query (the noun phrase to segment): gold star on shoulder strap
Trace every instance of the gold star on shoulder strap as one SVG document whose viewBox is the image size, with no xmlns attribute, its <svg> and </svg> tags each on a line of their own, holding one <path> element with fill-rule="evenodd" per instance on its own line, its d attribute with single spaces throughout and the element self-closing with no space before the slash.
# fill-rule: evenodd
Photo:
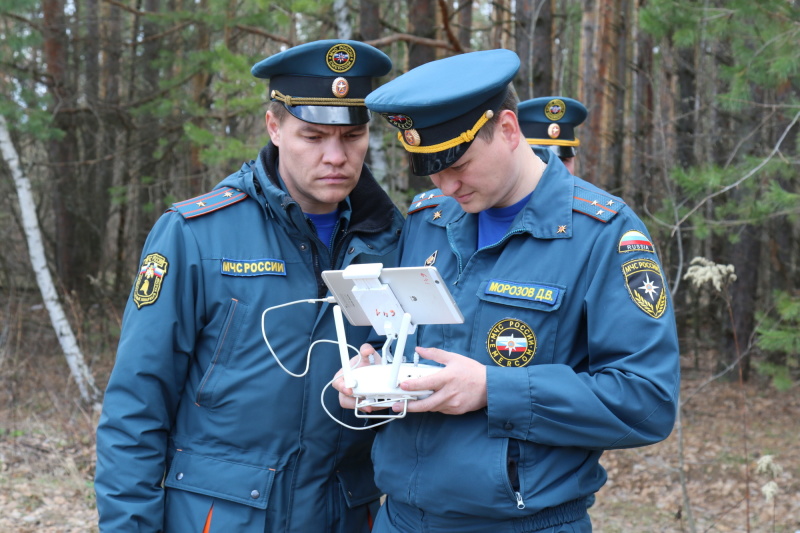
<svg viewBox="0 0 800 533">
<path fill-rule="evenodd" d="M 557 233 L 566 233 L 567 226 L 565 225 L 560 225 L 559 227 L 558 225 Z"/>
<path fill-rule="evenodd" d="M 435 211 L 433 215 L 433 220 L 437 220 L 437 219 L 441 218 L 442 214 L 441 211 Z"/>
</svg>

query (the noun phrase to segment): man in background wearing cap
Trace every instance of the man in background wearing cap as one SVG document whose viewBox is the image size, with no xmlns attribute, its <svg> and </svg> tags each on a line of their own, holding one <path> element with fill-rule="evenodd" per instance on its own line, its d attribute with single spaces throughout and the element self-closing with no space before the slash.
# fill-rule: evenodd
<svg viewBox="0 0 800 533">
<path fill-rule="evenodd" d="M 337 338 L 330 304 L 321 301 L 328 293 L 319 273 L 354 263 L 393 262 L 403 217 L 363 164 L 368 145 L 369 112 L 362 101 L 372 88 L 373 78 L 389 73 L 391 59 L 373 47 L 354 41 L 330 40 L 297 46 L 261 61 L 252 68 L 253 76 L 270 79 L 271 101 L 265 120 L 271 140 L 256 157 L 205 195 L 173 205 L 157 222 L 144 245 L 141 265 L 125 313 L 116 364 L 109 381 L 97 434 L 97 502 L 102 532 L 280 533 L 368 532 L 370 525 L 369 507 L 380 501 L 370 461 L 371 431 L 347 431 L 326 416 L 319 397 L 340 362 L 336 344 L 317 342 Z M 348 339 L 365 341 L 370 328 L 349 328 Z M 327 409 L 342 414 L 335 395 L 326 397 Z M 302 299 L 298 305 L 277 308 Z"/>
<path fill-rule="evenodd" d="M 516 116 L 516 97 L 510 83 L 520 64 L 515 53 L 502 49 L 460 55 L 422 65 L 382 86 L 366 98 L 367 106 L 394 124 L 416 175 L 429 175 L 437 188 L 414 198 L 401 236 L 401 266 L 433 265 L 441 272 L 466 320 L 460 325 L 419 325 L 416 351 L 427 361 L 444 367 L 430 376 L 402 382 L 403 390 L 434 390 L 428 398 L 407 403 L 408 415 L 380 428 L 373 447 L 377 486 L 388 495 L 372 530 L 379 533 L 415 531 L 472 533 L 591 532 L 587 507 L 607 478 L 599 460 L 603 450 L 649 445 L 668 437 L 674 422 L 679 379 L 677 336 L 672 307 L 659 260 L 642 221 L 619 199 L 570 174 L 556 157 L 545 163 L 527 145 Z M 343 407 L 353 407 L 352 390 L 335 380 Z M 401 412 L 401 402 L 391 408 Z"/>
<path fill-rule="evenodd" d="M 519 103 L 517 113 L 519 124 L 528 144 L 534 147 L 546 147 L 560 159 L 570 173 L 575 174 L 575 159 L 580 141 L 575 134 L 575 127 L 583 123 L 587 116 L 587 110 L 581 102 L 570 98 L 559 96 L 546 96 L 536 98 Z M 543 157 L 550 155 L 542 153 Z"/>
</svg>

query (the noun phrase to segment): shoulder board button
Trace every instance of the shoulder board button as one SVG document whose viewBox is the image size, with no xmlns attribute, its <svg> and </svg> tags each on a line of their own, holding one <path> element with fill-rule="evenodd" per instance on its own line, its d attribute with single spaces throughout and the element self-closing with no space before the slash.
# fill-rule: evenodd
<svg viewBox="0 0 800 533">
<path fill-rule="evenodd" d="M 228 187 L 222 187 L 200 196 L 180 202 L 174 203 L 171 209 L 180 213 L 184 218 L 189 219 L 204 215 L 234 204 L 246 198 L 247 194 L 236 189 Z"/>
<path fill-rule="evenodd" d="M 611 220 L 625 204 L 621 199 L 601 192 L 587 189 L 576 186 L 574 190 L 573 203 L 573 211 L 579 212 L 589 216 L 605 223 Z"/>
<path fill-rule="evenodd" d="M 446 196 L 438 189 L 434 189 L 415 196 L 408 209 L 408 214 L 410 214 L 429 208 L 438 206 Z"/>
</svg>

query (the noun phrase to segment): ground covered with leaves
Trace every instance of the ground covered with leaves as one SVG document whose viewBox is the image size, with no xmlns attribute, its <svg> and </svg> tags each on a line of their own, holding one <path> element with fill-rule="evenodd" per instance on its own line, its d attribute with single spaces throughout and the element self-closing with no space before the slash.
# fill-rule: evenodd
<svg viewBox="0 0 800 533">
<path fill-rule="evenodd" d="M 800 530 L 800 397 L 796 389 L 781 393 L 760 381 L 744 385 L 709 380 L 707 372 L 684 370 L 682 388 L 684 406 L 680 423 L 665 442 L 650 447 L 605 453 L 602 461 L 610 476 L 591 511 L 595 531 L 603 533 L 642 532 L 755 532 L 794 533 Z M 97 415 L 81 407 L 61 355 L 4 359 L 0 374 L 0 532 L 29 533 L 87 533 L 97 531 L 93 485 L 94 431 Z M 763 456 L 771 456 L 775 469 L 759 472 L 757 464 L 766 462 Z M 767 500 L 761 488 L 773 481 L 774 496 Z M 108 369 L 95 366 L 95 372 L 106 376 Z"/>
</svg>

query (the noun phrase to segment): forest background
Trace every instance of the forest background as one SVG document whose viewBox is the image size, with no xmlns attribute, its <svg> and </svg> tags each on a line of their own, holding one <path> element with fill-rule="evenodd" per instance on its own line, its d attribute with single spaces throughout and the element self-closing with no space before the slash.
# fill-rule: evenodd
<svg viewBox="0 0 800 533">
<path fill-rule="evenodd" d="M 683 402 L 677 430 L 663 445 L 606 455 L 612 481 L 598 499 L 595 521 L 606 531 L 794 531 L 800 529 L 800 457 L 796 445 L 800 370 L 800 194 L 800 97 L 800 6 L 795 0 L 471 0 L 4 0 L 0 10 L 0 125 L 17 160 L 5 152 L 0 168 L 0 224 L 3 228 L 0 289 L 0 511 L 12 531 L 91 531 L 94 412 L 113 362 L 123 308 L 137 268 L 143 240 L 159 215 L 173 202 L 202 194 L 254 156 L 268 140 L 263 122 L 268 86 L 248 72 L 253 63 L 290 46 L 322 38 L 352 38 L 378 46 L 395 64 L 383 82 L 430 60 L 473 50 L 507 48 L 517 52 L 523 63 L 514 84 L 521 99 L 557 94 L 578 99 L 590 109 L 587 121 L 576 130 L 581 142 L 576 174 L 625 199 L 645 221 L 656 243 L 675 304 L 682 348 Z M 428 179 L 409 175 L 404 154 L 385 121 L 374 120 L 369 161 L 374 174 L 403 211 L 414 194 L 431 187 Z M 41 231 L 43 257 L 39 268 L 26 232 L 32 219 Z M 54 281 L 52 294 L 40 293 L 42 270 Z M 64 312 L 63 322 L 54 319 L 47 302 L 56 302 Z M 46 496 L 53 482 L 62 500 Z"/>
</svg>

